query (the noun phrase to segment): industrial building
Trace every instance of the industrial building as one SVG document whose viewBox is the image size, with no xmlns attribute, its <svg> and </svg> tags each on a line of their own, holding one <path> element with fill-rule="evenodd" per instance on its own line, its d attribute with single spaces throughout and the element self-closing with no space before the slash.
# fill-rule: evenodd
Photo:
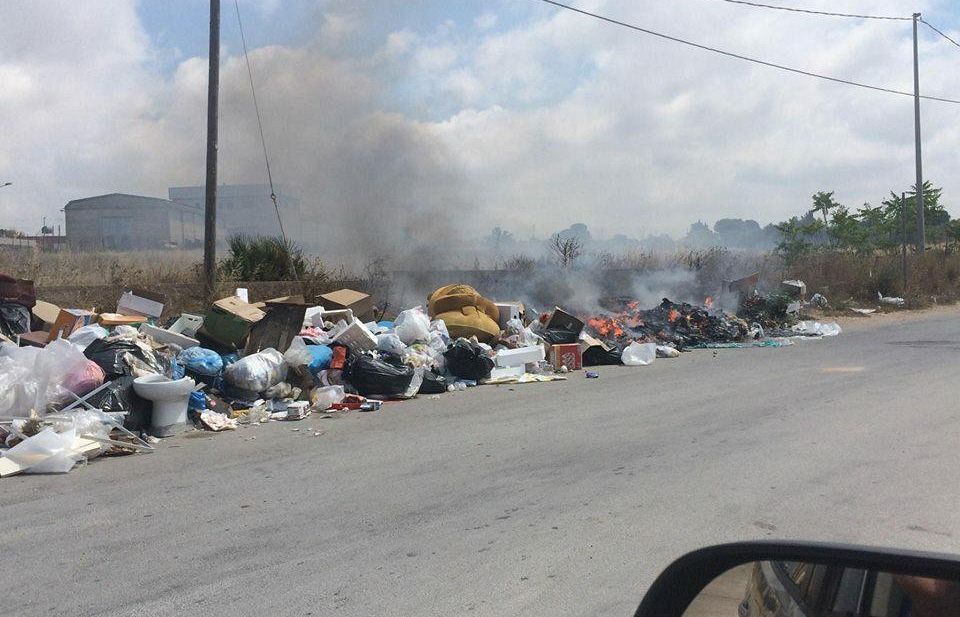
<svg viewBox="0 0 960 617">
<path fill-rule="evenodd" d="M 222 242 L 234 235 L 264 236 L 277 236 L 280 232 L 275 208 L 270 196 L 270 186 L 263 184 L 242 184 L 238 185 L 219 185 L 217 191 L 217 241 Z M 283 185 L 274 185 L 278 203 L 288 237 L 295 239 L 301 239 L 303 235 L 300 199 L 290 194 Z M 205 202 L 205 186 L 189 186 L 187 187 L 169 187 L 168 196 L 170 200 L 203 210 Z"/>
<path fill-rule="evenodd" d="M 69 201 L 64 208 L 67 241 L 70 248 L 78 250 L 124 250 L 177 247 L 189 248 L 201 245 L 203 234 L 203 207 L 158 198 L 117 193 Z"/>
</svg>

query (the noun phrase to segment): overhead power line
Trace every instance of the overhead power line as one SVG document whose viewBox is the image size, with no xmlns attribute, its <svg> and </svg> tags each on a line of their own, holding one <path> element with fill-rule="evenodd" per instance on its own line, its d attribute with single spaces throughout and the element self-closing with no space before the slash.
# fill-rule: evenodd
<svg viewBox="0 0 960 617">
<path fill-rule="evenodd" d="M 898 21 L 911 21 L 913 17 L 889 16 L 867 15 L 842 13 L 813 10 L 766 4 L 741 0 L 720 0 L 728 3 L 744 5 L 755 7 L 779 10 L 823 16 L 863 19 Z"/>
<path fill-rule="evenodd" d="M 762 60 L 711 47 L 651 30 L 580 9 L 552 0 L 540 0 L 546 3 L 567 10 L 663 39 L 679 43 L 725 56 L 793 73 L 858 87 L 897 95 L 913 97 L 914 93 L 837 78 Z M 960 100 L 926 95 L 921 95 L 920 98 L 930 100 L 955 104 L 960 104 Z"/>
<path fill-rule="evenodd" d="M 954 45 L 960 48 L 960 44 L 954 39 L 947 35 L 943 32 L 922 18 L 919 20 L 942 37 Z"/>
<path fill-rule="evenodd" d="M 287 239 L 284 229 L 278 203 L 278 199 L 274 189 L 270 164 L 264 134 L 260 110 L 256 94 L 250 61 L 247 49 L 240 12 L 238 0 L 234 0 L 239 29 L 249 80 L 253 102 L 256 113 L 258 126 L 270 191 L 270 197 L 275 207 L 278 222 L 282 238 L 286 245 Z"/>
</svg>

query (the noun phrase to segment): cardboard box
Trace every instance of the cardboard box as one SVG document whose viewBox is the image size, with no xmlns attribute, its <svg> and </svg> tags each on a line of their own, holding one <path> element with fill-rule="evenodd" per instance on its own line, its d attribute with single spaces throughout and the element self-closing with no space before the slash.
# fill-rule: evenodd
<svg viewBox="0 0 960 617">
<path fill-rule="evenodd" d="M 32 332 L 26 333 L 19 335 L 18 340 L 21 347 L 31 346 L 32 347 L 45 347 L 49 341 L 49 333 L 45 331 L 34 331 Z"/>
<path fill-rule="evenodd" d="M 58 338 L 66 338 L 77 329 L 83 326 L 93 323 L 97 315 L 91 311 L 80 309 L 61 309 L 58 316 L 50 330 L 47 341 L 52 341 Z"/>
<path fill-rule="evenodd" d="M 250 326 L 247 344 L 244 351 L 246 355 L 256 353 L 264 349 L 271 348 L 284 351 L 288 349 L 293 339 L 302 330 L 305 312 L 307 308 L 301 295 L 298 299 L 291 297 L 272 300 L 267 302 L 265 317 Z"/>
<path fill-rule="evenodd" d="M 49 331 L 55 322 L 60 313 L 60 307 L 48 302 L 38 300 L 32 309 L 32 314 L 36 321 L 36 326 L 40 327 L 44 330 Z"/>
<path fill-rule="evenodd" d="M 373 309 L 373 298 L 368 294 L 348 289 L 342 289 L 337 291 L 331 292 L 320 296 L 321 303 L 328 310 L 351 309 L 356 318 L 362 321 L 366 321 L 373 317 L 372 313 Z"/>
<path fill-rule="evenodd" d="M 524 305 L 519 302 L 498 302 L 496 303 L 499 313 L 498 323 L 502 331 L 506 328 L 508 321 L 514 318 L 522 319 L 524 312 Z"/>
<path fill-rule="evenodd" d="M 96 320 L 104 327 L 111 327 L 125 325 L 135 326 L 148 321 L 148 317 L 140 315 L 125 315 L 117 313 L 101 313 Z"/>
<path fill-rule="evenodd" d="M 198 332 L 200 336 L 205 336 L 225 346 L 236 346 L 246 338 L 252 325 L 264 318 L 264 312 L 236 297 L 229 297 L 216 301 L 204 316 L 204 323 Z"/>
<path fill-rule="evenodd" d="M 163 295 L 140 289 L 128 291 L 122 294 L 117 305 L 117 313 L 122 315 L 141 316 L 147 317 L 157 320 L 161 317 L 166 299 Z"/>
<path fill-rule="evenodd" d="M 759 280 L 759 271 L 752 274 L 735 280 L 729 281 L 724 280 L 722 283 L 722 291 L 724 294 L 728 293 L 737 295 L 742 298 L 751 296 L 755 293 Z"/>
<path fill-rule="evenodd" d="M 578 370 L 582 368 L 582 352 L 579 344 L 562 344 L 552 345 L 550 349 L 550 362 L 554 367 L 558 369 L 562 366 L 566 366 L 570 370 Z"/>
</svg>

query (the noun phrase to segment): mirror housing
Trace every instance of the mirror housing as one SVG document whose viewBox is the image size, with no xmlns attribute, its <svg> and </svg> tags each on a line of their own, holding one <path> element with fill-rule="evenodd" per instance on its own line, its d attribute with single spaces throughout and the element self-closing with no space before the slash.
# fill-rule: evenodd
<svg viewBox="0 0 960 617">
<path fill-rule="evenodd" d="M 944 554 L 836 544 L 782 541 L 755 541 L 719 545 L 700 549 L 682 556 L 667 567 L 651 585 L 635 613 L 635 617 L 680 617 L 701 591 L 717 577 L 736 567 L 750 562 L 767 561 L 791 561 L 883 571 L 894 573 L 960 581 L 960 557 Z"/>
</svg>

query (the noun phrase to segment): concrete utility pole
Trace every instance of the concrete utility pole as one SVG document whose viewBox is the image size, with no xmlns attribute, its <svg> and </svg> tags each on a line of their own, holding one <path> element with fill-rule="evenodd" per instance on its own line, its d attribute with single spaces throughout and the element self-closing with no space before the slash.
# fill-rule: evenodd
<svg viewBox="0 0 960 617">
<path fill-rule="evenodd" d="M 915 140 L 916 174 L 916 202 L 918 229 L 917 250 L 921 255 L 925 250 L 925 222 L 921 141 L 920 104 L 918 48 L 918 23 L 921 13 L 913 13 L 913 50 L 914 84 Z"/>
<path fill-rule="evenodd" d="M 208 93 L 206 161 L 205 201 L 204 257 L 205 297 L 207 301 L 212 300 L 215 291 L 216 275 L 216 232 L 218 124 L 219 56 L 220 32 L 220 0 L 210 0 L 209 62 L 208 73 Z"/>
</svg>

